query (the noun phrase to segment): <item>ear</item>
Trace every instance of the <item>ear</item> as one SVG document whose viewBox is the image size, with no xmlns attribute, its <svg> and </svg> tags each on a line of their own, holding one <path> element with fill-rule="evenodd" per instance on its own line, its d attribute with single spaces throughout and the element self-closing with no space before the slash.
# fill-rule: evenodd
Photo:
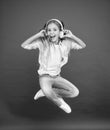
<svg viewBox="0 0 110 130">
<path fill-rule="evenodd" d="M 64 34 L 64 32 L 62 30 L 60 33 L 60 38 L 63 38 Z"/>
<path fill-rule="evenodd" d="M 43 29 L 46 36 L 47 36 L 46 28 L 46 24 L 45 24 L 42 29 L 42 31 Z"/>
</svg>

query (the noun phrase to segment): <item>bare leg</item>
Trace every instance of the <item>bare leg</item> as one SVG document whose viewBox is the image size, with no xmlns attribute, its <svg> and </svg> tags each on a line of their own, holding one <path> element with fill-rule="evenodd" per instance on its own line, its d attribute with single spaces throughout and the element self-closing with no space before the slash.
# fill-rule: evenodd
<svg viewBox="0 0 110 130">
<path fill-rule="evenodd" d="M 76 85 L 74 85 L 65 79 L 59 76 L 60 77 L 55 78 L 53 84 L 57 87 L 53 88 L 52 88 L 55 93 L 59 96 L 64 97 L 74 97 L 78 96 L 79 92 L 79 90 L 74 86 Z M 35 100 L 36 100 L 40 98 L 45 96 L 45 95 L 41 89 L 35 94 L 34 99 Z"/>
<path fill-rule="evenodd" d="M 77 87 L 67 80 L 59 76 L 57 78 L 56 77 L 54 82 L 55 88 L 53 88 L 56 93 L 62 97 L 73 97 L 71 98 L 78 96 L 79 95 L 79 91 Z"/>
<path fill-rule="evenodd" d="M 39 80 L 41 88 L 45 96 L 52 101 L 58 106 L 62 109 L 67 113 L 70 113 L 71 112 L 71 108 L 70 107 L 62 98 L 58 96 L 58 94 L 53 91 L 52 86 L 54 83 L 55 78 L 52 78 L 48 76 L 42 76 L 42 78 L 41 76 Z"/>
</svg>

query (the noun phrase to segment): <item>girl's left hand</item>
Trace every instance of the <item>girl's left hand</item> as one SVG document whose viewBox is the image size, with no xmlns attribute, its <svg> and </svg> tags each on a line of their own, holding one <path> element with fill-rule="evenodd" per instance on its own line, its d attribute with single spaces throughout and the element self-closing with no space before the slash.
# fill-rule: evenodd
<svg viewBox="0 0 110 130">
<path fill-rule="evenodd" d="M 73 36 L 72 32 L 69 30 L 64 30 L 64 37 L 69 37 Z"/>
</svg>

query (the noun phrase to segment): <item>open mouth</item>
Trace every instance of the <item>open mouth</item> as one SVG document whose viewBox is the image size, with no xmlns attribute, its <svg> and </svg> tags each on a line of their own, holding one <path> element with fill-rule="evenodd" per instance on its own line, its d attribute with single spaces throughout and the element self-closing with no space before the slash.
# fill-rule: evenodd
<svg viewBox="0 0 110 130">
<path fill-rule="evenodd" d="M 55 34 L 54 36 L 50 36 L 51 39 L 56 37 Z"/>
<path fill-rule="evenodd" d="M 54 36 L 49 36 L 49 41 L 51 42 L 55 42 L 57 40 L 56 37 L 57 39 L 56 35 L 52 35 Z"/>
</svg>

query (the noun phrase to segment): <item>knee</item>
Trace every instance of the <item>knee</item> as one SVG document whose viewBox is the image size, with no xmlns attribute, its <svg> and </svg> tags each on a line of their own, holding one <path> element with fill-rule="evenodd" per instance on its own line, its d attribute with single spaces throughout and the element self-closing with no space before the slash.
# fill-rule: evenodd
<svg viewBox="0 0 110 130">
<path fill-rule="evenodd" d="M 79 95 L 79 90 L 77 89 L 75 93 L 74 92 L 75 97 Z"/>
<path fill-rule="evenodd" d="M 79 90 L 77 89 L 75 90 L 73 90 L 72 93 L 71 97 L 74 98 L 72 97 L 77 97 L 79 94 Z"/>
</svg>

